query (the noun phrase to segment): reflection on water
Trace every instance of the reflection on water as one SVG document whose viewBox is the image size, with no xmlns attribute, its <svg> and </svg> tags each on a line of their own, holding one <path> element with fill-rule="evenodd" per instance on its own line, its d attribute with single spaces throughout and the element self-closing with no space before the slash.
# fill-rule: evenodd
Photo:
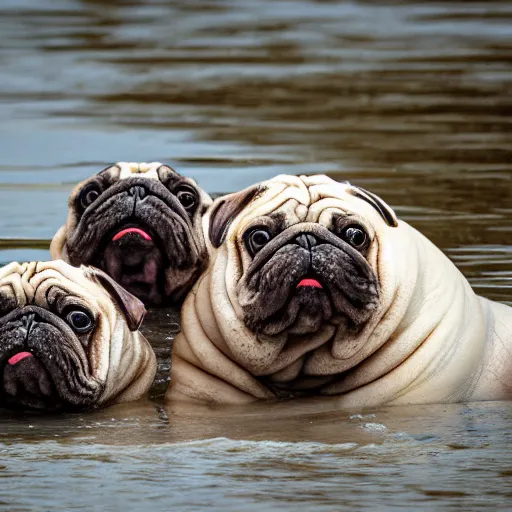
<svg viewBox="0 0 512 512">
<path fill-rule="evenodd" d="M 47 242 L 65 219 L 67 195 L 75 183 L 117 160 L 161 160 L 196 178 L 210 193 L 231 191 L 276 174 L 325 172 L 338 179 L 349 179 L 382 195 L 406 219 L 444 249 L 480 294 L 512 304 L 512 102 L 512 4 L 504 0 L 483 2 L 252 0 L 242 2 L 138 0 L 2 0 L 0 12 L 0 261 L 47 258 Z M 150 498 L 157 508 L 257 510 L 296 509 L 299 503 L 322 511 L 374 507 L 383 510 L 402 508 L 500 510 L 510 504 L 510 403 L 374 411 L 375 418 L 357 419 L 320 405 L 199 415 L 164 410 L 158 402 L 168 379 L 170 343 L 177 330 L 177 312 L 159 311 L 150 313 L 145 329 L 161 361 L 152 404 L 121 407 L 98 413 L 49 419 L 5 414 L 0 420 L 0 475 L 6 478 L 0 492 L 0 508 L 69 510 L 77 504 L 68 488 L 81 496 L 82 507 L 138 509 Z"/>
<path fill-rule="evenodd" d="M 321 404 L 284 404 L 246 408 L 198 411 L 176 408 L 170 410 L 145 404 L 128 404 L 85 416 L 71 415 L 52 419 L 26 416 L 9 423 L 7 431 L 0 433 L 2 486 L 0 500 L 10 499 L 22 510 L 36 508 L 66 510 L 91 507 L 112 510 L 140 510 L 146 503 L 156 510 L 265 510 L 374 510 L 508 510 L 512 493 L 510 482 L 512 464 L 510 423 L 512 411 L 510 404 L 486 403 L 463 405 L 388 408 L 351 414 L 338 411 L 335 404 L 328 400 Z"/>
</svg>

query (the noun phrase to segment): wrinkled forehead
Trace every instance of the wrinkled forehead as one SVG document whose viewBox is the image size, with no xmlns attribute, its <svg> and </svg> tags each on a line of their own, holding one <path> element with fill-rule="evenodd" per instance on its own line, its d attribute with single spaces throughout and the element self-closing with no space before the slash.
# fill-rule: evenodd
<svg viewBox="0 0 512 512">
<path fill-rule="evenodd" d="M 160 168 L 164 167 L 161 162 L 119 162 L 100 172 L 107 174 L 110 174 L 115 179 L 120 180 L 135 177 L 160 180 L 159 171 Z M 178 174 L 170 168 L 168 168 L 171 173 Z"/>
<path fill-rule="evenodd" d="M 263 193 L 255 200 L 247 210 L 247 215 L 240 219 L 240 224 L 245 225 L 258 216 L 279 215 L 290 225 L 302 222 L 310 222 L 330 226 L 334 215 L 355 215 L 366 220 L 372 224 L 377 224 L 385 219 L 366 199 L 362 199 L 366 194 L 360 189 L 351 185 L 347 182 L 338 182 L 324 175 L 302 176 L 281 175 L 267 181 L 262 184 Z"/>
<path fill-rule="evenodd" d="M 133 179 L 146 179 L 159 181 L 167 187 L 180 186 L 185 184 L 193 188 L 199 195 L 203 205 L 208 206 L 212 201 L 209 195 L 199 187 L 195 180 L 189 177 L 181 175 L 169 166 L 160 162 L 119 162 L 99 172 L 96 176 L 106 178 L 106 184 L 111 185 L 122 180 Z M 80 192 L 80 184 L 75 190 L 75 195 Z M 94 176 L 90 179 L 94 180 Z"/>
<path fill-rule="evenodd" d="M 194 180 L 183 176 L 167 165 L 160 162 L 119 162 L 99 172 L 102 174 L 107 174 L 112 179 L 116 181 L 132 178 L 139 178 L 150 179 L 165 182 L 173 178 L 181 181 L 185 181 L 195 185 Z"/>
<path fill-rule="evenodd" d="M 32 304 L 47 308 L 49 297 L 59 290 L 67 295 L 73 295 L 81 298 L 90 303 L 95 302 L 102 292 L 101 288 L 86 277 L 82 269 L 73 267 L 61 261 L 45 262 L 12 263 L 0 269 L 0 296 L 7 297 L 15 302 L 17 306 Z"/>
</svg>

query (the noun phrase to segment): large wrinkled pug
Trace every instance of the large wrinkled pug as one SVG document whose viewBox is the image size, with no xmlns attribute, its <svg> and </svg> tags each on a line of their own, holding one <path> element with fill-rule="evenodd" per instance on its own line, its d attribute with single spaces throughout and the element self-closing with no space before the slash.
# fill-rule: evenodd
<svg viewBox="0 0 512 512">
<path fill-rule="evenodd" d="M 169 167 L 158 162 L 148 163 L 135 163 L 119 162 L 77 185 L 70 197 L 67 223 L 56 233 L 49 250 L 53 259 L 62 259 L 74 265 L 89 264 L 101 268 L 131 293 L 147 304 L 179 303 L 190 289 L 206 264 L 207 260 L 201 225 L 201 217 L 211 202 L 210 197 L 191 179 L 182 176 Z"/>
<path fill-rule="evenodd" d="M 186 300 L 182 313 L 182 332 L 175 341 L 170 385 L 166 399 L 224 403 L 239 403 L 279 397 L 327 395 L 339 397 L 340 405 L 352 408 L 390 403 L 397 404 L 447 402 L 512 398 L 512 308 L 477 296 L 461 273 L 440 250 L 407 223 L 398 220 L 388 205 L 377 196 L 360 188 L 322 176 L 303 177 L 281 176 L 241 192 L 217 199 L 205 221 L 205 230 L 212 245 L 211 264 Z"/>
<path fill-rule="evenodd" d="M 144 317 L 145 311 L 143 304 L 123 289 L 101 270 L 88 267 L 75 268 L 62 261 L 46 262 L 12 263 L 0 269 L 0 407 L 25 407 L 49 410 L 62 409 L 87 409 L 138 399 L 147 392 L 153 381 L 156 371 L 156 357 L 148 342 L 137 330 Z"/>
</svg>

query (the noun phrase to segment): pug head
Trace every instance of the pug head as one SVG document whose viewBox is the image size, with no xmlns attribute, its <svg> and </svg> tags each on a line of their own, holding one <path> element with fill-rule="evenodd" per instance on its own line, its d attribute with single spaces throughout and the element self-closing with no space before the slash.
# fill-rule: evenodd
<svg viewBox="0 0 512 512">
<path fill-rule="evenodd" d="M 147 392 L 154 378 L 156 367 L 156 358 L 148 342 L 138 331 L 145 313 L 144 304 L 123 289 L 103 271 L 90 267 L 75 268 L 62 261 L 13 263 L 0 269 L 0 406 L 56 410 L 62 409 L 81 410 L 139 398 Z"/>
<path fill-rule="evenodd" d="M 67 222 L 54 237 L 50 250 L 53 259 L 61 258 L 75 266 L 82 264 L 93 265 L 103 270 L 126 289 L 145 303 L 154 305 L 179 303 L 191 287 L 207 263 L 207 256 L 201 226 L 201 219 L 212 199 L 191 179 L 180 175 L 170 167 L 157 162 L 149 163 L 133 163 L 121 162 L 105 169 L 96 175 L 80 183 L 73 191 L 69 199 Z"/>
<path fill-rule="evenodd" d="M 218 308 L 213 304 L 217 320 L 233 357 L 255 375 L 268 376 L 287 368 L 286 373 L 275 378 L 288 381 L 304 374 L 307 364 L 319 350 L 335 353 L 342 359 L 350 357 L 364 342 L 363 337 L 358 336 L 381 306 L 382 288 L 380 280 L 379 257 L 385 232 L 399 226 L 396 216 L 386 203 L 370 192 L 346 183 L 339 183 L 325 176 L 279 176 L 243 191 L 216 199 L 205 222 L 212 253 L 210 266 L 211 296 L 228 298 Z M 245 329 L 232 335 L 220 307 L 226 312 L 230 309 Z"/>
</svg>

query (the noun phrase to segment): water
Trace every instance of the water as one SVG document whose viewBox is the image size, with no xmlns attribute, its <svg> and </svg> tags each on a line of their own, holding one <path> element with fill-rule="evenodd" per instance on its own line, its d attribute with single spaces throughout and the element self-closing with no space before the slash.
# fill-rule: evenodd
<svg viewBox="0 0 512 512">
<path fill-rule="evenodd" d="M 52 419 L 26 416 L 12 418 L 0 436 L 0 474 L 4 477 L 0 495 L 0 501 L 9 510 L 157 510 L 298 510 L 415 510 L 510 510 L 512 465 L 510 421 L 512 417 L 510 404 L 497 403 L 399 408 L 386 408 L 362 414 L 341 413 L 330 400 L 320 404 L 293 404 L 222 410 L 201 411 L 159 408 L 149 404 L 128 404 L 85 416 L 71 415 Z"/>
<path fill-rule="evenodd" d="M 211 193 L 229 192 L 279 173 L 326 173 L 338 179 L 348 179 L 383 196 L 403 218 L 422 231 L 449 255 L 481 295 L 512 304 L 512 4 L 506 1 L 466 2 L 259 0 L 232 1 L 92 0 L 0 0 L 0 261 L 48 258 L 47 243 L 66 216 L 66 198 L 75 183 L 117 160 L 161 160 L 194 177 Z M 0 507 L 9 510 L 137 510 L 149 506 L 156 510 L 355 510 L 362 509 L 393 510 L 506 510 L 512 500 L 511 403 L 493 403 L 382 409 L 349 413 L 337 410 L 335 400 L 224 411 L 165 410 L 160 399 L 168 376 L 170 343 L 177 329 L 175 311 L 151 312 L 145 329 L 159 356 L 159 374 L 149 402 L 125 405 L 90 414 L 52 418 L 3 412 L 0 418 Z"/>
</svg>

